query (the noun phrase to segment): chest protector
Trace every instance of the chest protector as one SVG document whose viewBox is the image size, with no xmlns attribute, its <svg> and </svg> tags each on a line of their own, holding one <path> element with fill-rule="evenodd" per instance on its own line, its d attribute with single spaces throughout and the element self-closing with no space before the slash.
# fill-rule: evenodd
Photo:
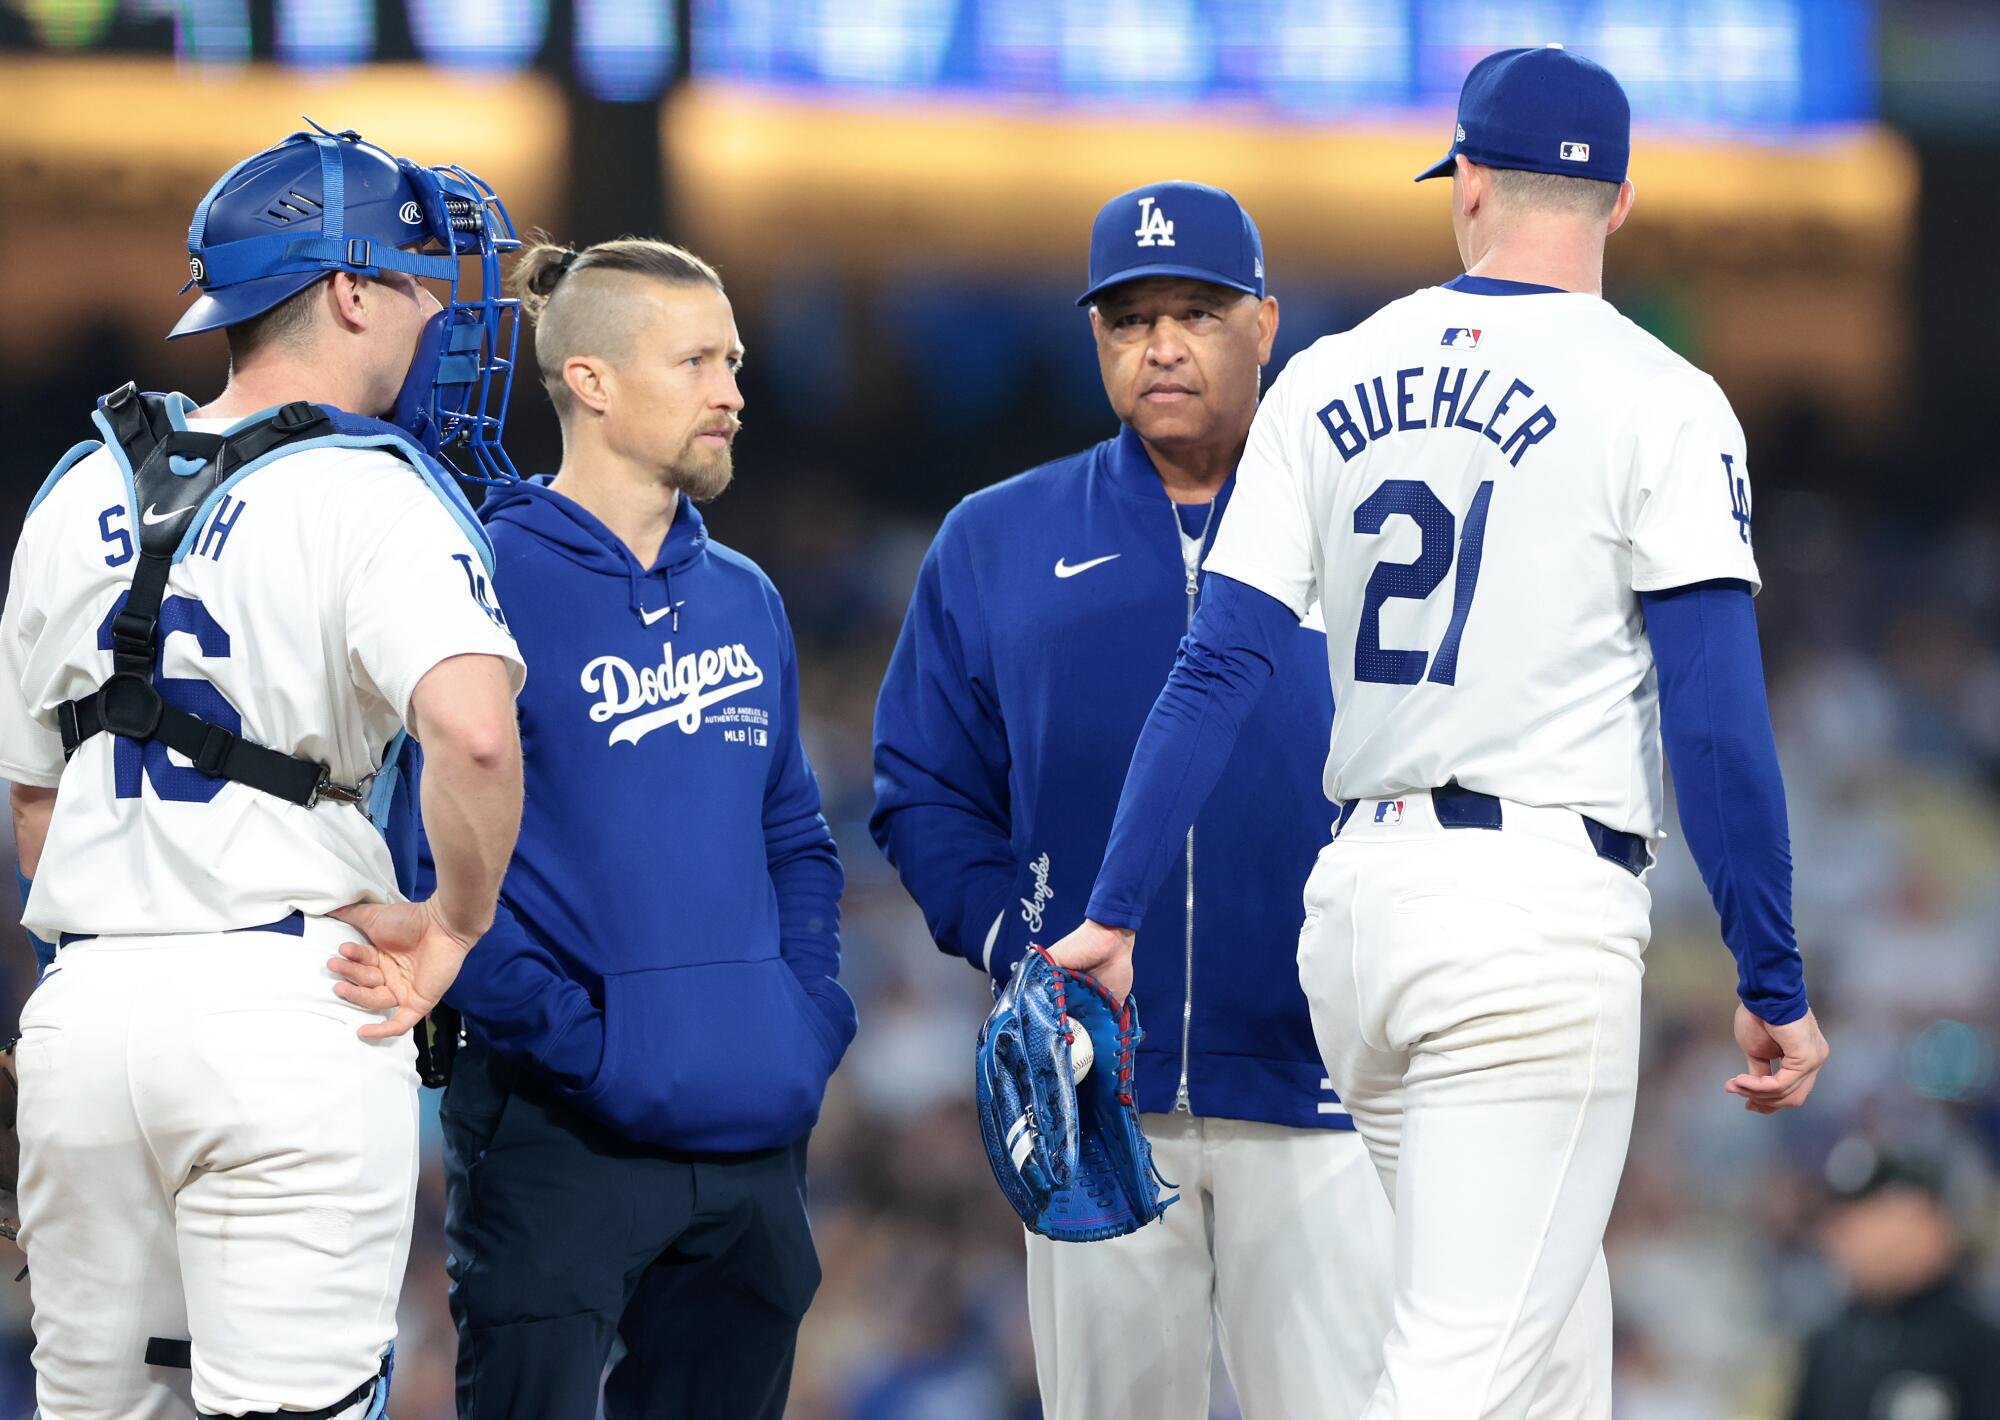
<svg viewBox="0 0 2000 1420">
<path fill-rule="evenodd" d="M 491 543 L 449 471 L 394 426 L 305 402 L 288 403 L 274 413 L 220 434 L 188 430 L 183 417 L 193 404 L 181 395 L 141 394 L 129 383 L 101 400 L 93 418 L 106 437 L 104 444 L 86 442 L 69 451 L 42 492 L 86 454 L 108 446 L 126 478 L 132 526 L 137 536 L 136 569 L 123 605 L 111 623 L 114 672 L 94 693 L 59 705 L 56 713 L 66 755 L 98 733 L 161 743 L 187 757 L 202 774 L 235 782 L 309 809 L 324 800 L 357 805 L 390 837 L 400 879 L 407 879 L 400 835 L 383 819 L 395 789 L 391 783 L 336 784 L 325 764 L 251 742 L 222 726 L 166 703 L 155 683 L 160 649 L 159 614 L 172 567 L 190 552 L 208 511 L 238 482 L 279 457 L 317 447 L 382 448 L 408 461 L 463 527 L 491 575 Z M 407 757 L 401 733 L 384 754 L 382 775 L 398 770 Z"/>
</svg>

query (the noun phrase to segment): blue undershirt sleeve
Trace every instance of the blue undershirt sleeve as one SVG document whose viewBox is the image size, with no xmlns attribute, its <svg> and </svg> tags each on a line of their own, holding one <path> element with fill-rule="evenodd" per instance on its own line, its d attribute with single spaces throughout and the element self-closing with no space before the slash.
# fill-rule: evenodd
<svg viewBox="0 0 2000 1420">
<path fill-rule="evenodd" d="M 1189 830 L 1228 761 L 1244 721 L 1274 675 L 1282 639 L 1297 632 L 1298 617 L 1278 599 L 1227 576 L 1212 572 L 1206 579 L 1199 607 L 1171 674 L 1149 714 L 1128 770 L 1105 856 L 1085 913 L 1091 921 L 1134 930 L 1180 851 Z"/>
<path fill-rule="evenodd" d="M 1658 673 L 1663 738 L 1674 781 L 1683 833 L 1720 917 L 1722 937 L 1738 962 L 1738 996 L 1751 1012 L 1770 1024 L 1786 1024 L 1806 1014 L 1808 1004 L 1792 917 L 1792 869 L 1784 788 L 1769 714 L 1751 588 L 1741 581 L 1714 581 L 1640 595 Z"/>
</svg>

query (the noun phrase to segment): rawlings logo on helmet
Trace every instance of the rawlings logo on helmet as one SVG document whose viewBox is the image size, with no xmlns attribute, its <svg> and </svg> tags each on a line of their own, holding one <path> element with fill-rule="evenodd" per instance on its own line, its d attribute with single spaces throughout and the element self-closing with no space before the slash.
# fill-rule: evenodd
<svg viewBox="0 0 2000 1420">
<path fill-rule="evenodd" d="M 413 200 L 403 202 L 398 211 L 399 220 L 408 225 L 420 225 L 423 220 L 422 210 L 417 202 Z"/>
</svg>

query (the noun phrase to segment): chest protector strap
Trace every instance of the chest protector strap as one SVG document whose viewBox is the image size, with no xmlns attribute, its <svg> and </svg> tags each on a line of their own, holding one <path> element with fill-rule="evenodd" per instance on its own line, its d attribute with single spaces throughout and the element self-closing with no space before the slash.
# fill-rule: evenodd
<svg viewBox="0 0 2000 1420">
<path fill-rule="evenodd" d="M 160 652 L 159 617 L 176 551 L 188 530 L 187 519 L 234 470 L 288 444 L 331 433 L 331 419 L 321 408 L 307 402 L 288 403 L 267 419 L 225 435 L 175 428 L 160 401 L 140 396 L 129 383 L 103 400 L 102 410 L 133 474 L 133 522 L 138 535 L 137 565 L 125 603 L 111 624 L 114 672 L 94 694 L 64 703 L 56 709 L 66 756 L 99 731 L 140 742 L 157 741 L 189 758 L 200 773 L 242 784 L 310 809 L 322 798 L 359 803 L 364 796 L 352 787 L 331 784 L 326 765 L 249 742 L 226 728 L 166 703 L 154 682 Z"/>
</svg>

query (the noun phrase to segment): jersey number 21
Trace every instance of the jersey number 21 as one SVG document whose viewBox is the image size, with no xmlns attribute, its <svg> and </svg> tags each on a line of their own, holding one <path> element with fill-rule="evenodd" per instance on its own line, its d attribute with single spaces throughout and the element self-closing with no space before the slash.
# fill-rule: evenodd
<svg viewBox="0 0 2000 1420">
<path fill-rule="evenodd" d="M 1425 680 L 1442 685 L 1455 685 L 1458 654 L 1479 576 L 1488 509 L 1494 485 L 1491 479 L 1480 484 L 1466 514 L 1462 537 L 1457 535 L 1457 519 L 1425 482 L 1397 478 L 1385 482 L 1355 509 L 1352 528 L 1357 535 L 1379 535 L 1390 517 L 1401 514 L 1416 523 L 1422 534 L 1422 549 L 1415 562 L 1377 564 L 1367 583 L 1355 647 L 1355 680 L 1389 684 L 1415 684 Z M 1434 655 L 1423 651 L 1384 648 L 1379 638 L 1382 603 L 1392 598 L 1427 600 L 1452 570 L 1455 540 L 1458 544 L 1451 619 Z"/>
</svg>

